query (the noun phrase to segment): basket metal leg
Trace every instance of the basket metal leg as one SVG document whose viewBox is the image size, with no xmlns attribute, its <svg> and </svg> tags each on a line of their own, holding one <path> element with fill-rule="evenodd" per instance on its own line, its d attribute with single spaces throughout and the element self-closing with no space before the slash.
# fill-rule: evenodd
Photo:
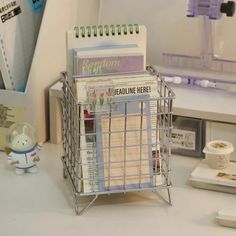
<svg viewBox="0 0 236 236">
<path fill-rule="evenodd" d="M 97 195 L 94 196 L 89 203 L 84 206 L 85 207 L 80 208 L 79 205 L 79 197 L 75 194 L 74 193 L 75 203 L 75 211 L 77 215 L 80 215 L 88 209 L 95 201 L 98 197 Z"/>
<path fill-rule="evenodd" d="M 170 205 L 174 205 L 173 204 L 171 196 L 170 188 L 167 188 L 168 197 L 168 201 Z"/>
<path fill-rule="evenodd" d="M 159 196 L 162 200 L 170 205 L 174 205 L 173 204 L 171 196 L 170 188 L 165 189 L 167 190 L 167 198 L 161 194 L 160 195 L 160 191 L 156 190 L 155 190 L 152 192 Z"/>
</svg>

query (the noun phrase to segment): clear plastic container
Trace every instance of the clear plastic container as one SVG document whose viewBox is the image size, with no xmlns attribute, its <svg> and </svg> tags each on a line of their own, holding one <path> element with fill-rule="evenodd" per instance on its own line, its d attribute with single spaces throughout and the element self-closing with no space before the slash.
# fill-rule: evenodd
<svg viewBox="0 0 236 236">
<path fill-rule="evenodd" d="M 208 143 L 207 144 L 203 150 L 203 151 L 206 155 L 206 160 L 209 167 L 216 169 L 223 169 L 227 167 L 229 163 L 231 154 L 234 150 L 234 149 L 233 145 L 229 142 L 221 140 L 213 140 L 215 141 L 211 141 Z"/>
<path fill-rule="evenodd" d="M 13 150 L 15 151 L 22 152 L 29 150 L 35 146 L 38 140 L 37 134 L 34 128 L 28 123 L 24 122 L 22 123 L 14 123 L 8 130 L 8 132 L 6 138 L 7 145 Z"/>
<path fill-rule="evenodd" d="M 202 150 L 205 144 L 205 121 L 203 120 L 194 118 L 178 116 L 173 116 L 173 120 L 172 141 L 172 153 L 181 155 L 197 157 L 203 157 L 203 155 Z"/>
</svg>

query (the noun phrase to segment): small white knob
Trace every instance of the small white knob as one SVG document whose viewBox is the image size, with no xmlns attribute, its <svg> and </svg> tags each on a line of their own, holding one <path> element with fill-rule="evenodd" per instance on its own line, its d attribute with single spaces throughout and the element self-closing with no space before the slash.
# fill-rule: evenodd
<svg viewBox="0 0 236 236">
<path fill-rule="evenodd" d="M 182 82 L 182 78 L 178 76 L 174 76 L 173 79 L 173 83 L 177 84 L 181 84 Z"/>
</svg>

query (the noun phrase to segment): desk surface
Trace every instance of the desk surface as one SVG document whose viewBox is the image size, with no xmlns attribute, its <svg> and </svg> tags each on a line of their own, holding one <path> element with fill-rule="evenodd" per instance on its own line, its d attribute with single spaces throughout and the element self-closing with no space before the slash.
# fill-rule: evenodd
<svg viewBox="0 0 236 236">
<path fill-rule="evenodd" d="M 212 235 L 216 236 L 231 235 L 235 235 L 236 230 L 219 226 L 214 220 L 217 211 L 221 209 L 236 209 L 236 195 L 204 190 L 192 188 L 186 182 L 192 170 L 198 163 L 199 159 L 177 156 L 173 156 L 172 160 L 173 172 L 173 187 L 171 191 L 174 205 L 170 206 L 166 204 L 152 192 L 133 193 L 124 195 L 122 194 L 100 197 L 97 201 L 90 209 L 81 216 L 76 216 L 73 207 L 73 201 L 69 182 L 63 179 L 62 174 L 62 164 L 60 159 L 62 154 L 62 149 L 60 145 L 46 143 L 40 153 L 41 161 L 39 165 L 39 172 L 35 174 L 26 174 L 18 177 L 14 172 L 13 166 L 8 166 L 5 154 L 0 153 L 0 235 L 8 236 L 9 235 L 38 235 L 42 236 L 61 235 L 65 236 L 76 235 L 93 235 L 97 236 L 104 235 L 137 235 L 186 235 L 197 236 Z"/>
</svg>

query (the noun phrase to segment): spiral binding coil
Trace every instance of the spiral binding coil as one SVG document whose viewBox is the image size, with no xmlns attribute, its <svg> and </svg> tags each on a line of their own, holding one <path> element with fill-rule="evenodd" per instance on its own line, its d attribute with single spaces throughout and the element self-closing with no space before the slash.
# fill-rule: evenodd
<svg viewBox="0 0 236 236">
<path fill-rule="evenodd" d="M 123 24 L 121 25 L 105 25 L 91 26 L 83 27 L 85 26 L 79 27 L 75 27 L 74 29 L 76 38 L 95 37 L 111 36 L 120 35 L 135 34 L 139 34 L 139 25 L 137 24 L 133 24 L 125 25 L 127 24 Z"/>
</svg>

